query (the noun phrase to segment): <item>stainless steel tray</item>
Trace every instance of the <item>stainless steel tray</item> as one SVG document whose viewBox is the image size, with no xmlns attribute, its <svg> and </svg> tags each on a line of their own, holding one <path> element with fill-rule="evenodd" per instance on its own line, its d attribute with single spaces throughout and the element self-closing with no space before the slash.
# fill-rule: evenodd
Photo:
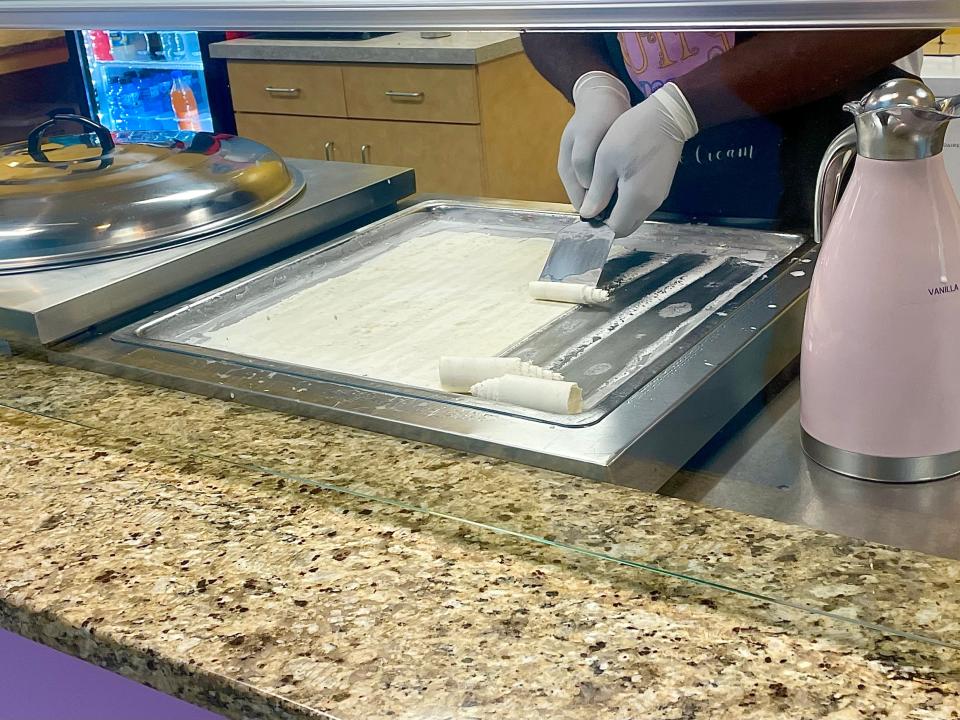
<svg viewBox="0 0 960 720">
<path fill-rule="evenodd" d="M 797 355 L 806 293 L 816 248 L 799 236 L 710 227 L 647 224 L 606 268 L 604 282 L 617 286 L 611 309 L 578 308 L 506 351 L 582 374 L 591 404 L 581 416 L 555 416 L 464 397 L 214 351 L 196 344 L 204 333 L 287 296 L 305 285 L 340 273 L 410 237 L 447 227 L 489 228 L 504 237 L 527 237 L 557 230 L 572 220 L 562 206 L 538 203 L 436 200 L 420 203 L 285 262 L 126 328 L 51 348 L 55 361 L 294 413 L 648 489 L 656 489 Z M 602 361 L 614 365 L 624 381 L 607 384 L 586 371 Z M 682 316 L 658 312 L 682 298 L 692 309 Z M 639 343 L 638 334 L 658 337 L 656 350 Z M 569 349 L 586 341 L 582 352 Z"/>
<path fill-rule="evenodd" d="M 348 235 L 333 244 L 313 250 L 189 302 L 135 328 L 117 333 L 116 340 L 203 356 L 301 376 L 501 412 L 564 425 L 582 425 L 597 421 L 677 358 L 696 340 L 717 326 L 736 305 L 739 295 L 802 244 L 797 236 L 742 230 L 649 223 L 616 246 L 617 256 L 606 265 L 601 285 L 612 290 L 612 301 L 604 307 L 572 307 L 568 313 L 504 351 L 560 372 L 584 388 L 585 412 L 575 417 L 554 415 L 421 388 L 276 361 L 260 346 L 238 353 L 206 347 L 208 335 L 328 279 L 352 271 L 370 259 L 413 239 L 442 230 L 487 232 L 508 238 L 551 237 L 572 220 L 570 213 L 512 208 L 475 203 L 423 202 Z"/>
</svg>

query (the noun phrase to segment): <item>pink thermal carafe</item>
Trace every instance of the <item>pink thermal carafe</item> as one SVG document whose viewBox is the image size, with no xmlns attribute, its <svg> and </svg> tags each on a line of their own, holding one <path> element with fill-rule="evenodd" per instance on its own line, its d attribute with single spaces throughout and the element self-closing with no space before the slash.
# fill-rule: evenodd
<svg viewBox="0 0 960 720">
<path fill-rule="evenodd" d="M 866 479 L 891 482 L 916 482 L 960 474 L 960 204 L 948 178 L 942 154 L 947 123 L 960 116 L 960 97 L 938 101 L 922 82 L 905 78 L 887 82 L 859 101 L 844 106 L 856 117 L 854 126 L 835 140 L 823 161 L 818 191 L 817 236 L 824 235 L 808 299 L 801 357 L 801 419 L 804 450 L 814 461 L 840 473 Z M 836 201 L 848 161 L 854 160 L 853 172 L 837 206 Z"/>
</svg>

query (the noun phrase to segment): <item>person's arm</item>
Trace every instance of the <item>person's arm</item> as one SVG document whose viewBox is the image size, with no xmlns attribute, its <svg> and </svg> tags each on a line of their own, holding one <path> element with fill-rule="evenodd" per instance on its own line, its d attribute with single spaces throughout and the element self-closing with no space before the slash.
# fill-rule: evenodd
<svg viewBox="0 0 960 720">
<path fill-rule="evenodd" d="M 940 34 L 939 30 L 879 30 L 845 31 L 812 31 L 762 32 L 675 80 L 694 112 L 700 129 L 751 117 L 768 115 L 831 96 L 857 81 L 881 70 Z"/>
<path fill-rule="evenodd" d="M 526 32 L 521 35 L 523 47 L 531 62 L 541 75 L 565 96 L 569 101 L 573 103 L 572 91 L 577 80 L 586 73 L 592 71 L 604 71 L 616 77 L 617 73 L 608 56 L 603 35 L 599 33 L 552 33 Z"/>
</svg>

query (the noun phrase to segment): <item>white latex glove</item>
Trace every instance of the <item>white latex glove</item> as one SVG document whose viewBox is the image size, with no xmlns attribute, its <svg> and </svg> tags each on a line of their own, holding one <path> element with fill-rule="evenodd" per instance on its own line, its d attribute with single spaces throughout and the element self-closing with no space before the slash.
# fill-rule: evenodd
<svg viewBox="0 0 960 720">
<path fill-rule="evenodd" d="M 621 115 L 608 130 L 597 150 L 594 171 L 588 190 L 579 209 L 584 218 L 594 217 L 604 210 L 617 189 L 618 198 L 606 221 L 619 238 L 633 233 L 663 202 L 669 193 L 684 143 L 698 132 L 696 117 L 678 86 L 669 82 L 642 102 Z"/>
<path fill-rule="evenodd" d="M 574 207 L 579 210 L 594 172 L 594 161 L 597 150 L 605 134 L 617 118 L 631 108 L 630 98 L 627 87 L 617 78 L 603 71 L 591 71 L 581 76 L 576 82 L 572 93 L 575 105 L 575 113 L 565 128 L 561 139 L 558 163 L 558 171 L 567 194 Z"/>
</svg>

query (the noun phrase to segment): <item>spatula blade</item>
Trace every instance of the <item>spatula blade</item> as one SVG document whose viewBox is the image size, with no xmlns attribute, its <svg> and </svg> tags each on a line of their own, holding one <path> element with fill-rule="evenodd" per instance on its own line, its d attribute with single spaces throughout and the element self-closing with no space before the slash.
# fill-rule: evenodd
<svg viewBox="0 0 960 720">
<path fill-rule="evenodd" d="M 607 260 L 615 237 L 614 230 L 598 219 L 585 220 L 581 219 L 559 232 L 549 254 L 540 277 L 541 281 L 574 283 L 596 287 L 603 267 Z"/>
</svg>

